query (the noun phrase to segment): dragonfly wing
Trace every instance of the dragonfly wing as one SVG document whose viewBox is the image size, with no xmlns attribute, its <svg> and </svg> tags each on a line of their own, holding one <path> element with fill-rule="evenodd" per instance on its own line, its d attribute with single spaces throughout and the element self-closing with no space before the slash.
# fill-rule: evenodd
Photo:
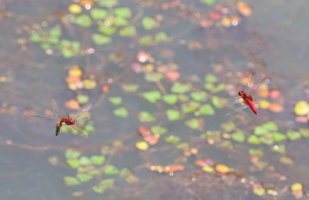
<svg viewBox="0 0 309 200">
<path fill-rule="evenodd" d="M 61 125 L 62 127 L 61 123 L 57 123 L 56 128 L 55 136 L 56 135 L 57 137 L 60 131 Z"/>
</svg>

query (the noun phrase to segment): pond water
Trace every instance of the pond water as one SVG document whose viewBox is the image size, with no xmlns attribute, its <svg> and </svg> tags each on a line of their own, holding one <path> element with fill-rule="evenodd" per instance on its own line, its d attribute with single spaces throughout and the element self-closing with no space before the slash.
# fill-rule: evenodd
<svg viewBox="0 0 309 200">
<path fill-rule="evenodd" d="M 309 134 L 308 123 L 308 78 L 309 70 L 306 60 L 309 55 L 307 0 L 266 2 L 260 1 L 200 0 L 189 1 L 181 0 L 162 1 L 154 0 L 126 0 L 34 1 L 0 0 L 1 38 L 0 63 L 0 123 L 2 128 L 0 138 L 0 200 L 23 199 L 187 199 L 229 200 L 236 199 L 285 199 L 308 198 L 309 183 L 307 146 Z M 241 106 L 229 101 L 231 90 L 247 89 L 246 84 L 250 81 L 254 80 L 253 101 L 259 105 L 257 117 L 249 108 L 237 110 Z M 77 122 L 78 128 L 74 129 L 64 124 L 60 127 L 60 135 L 54 136 L 58 116 L 65 118 L 70 113 L 78 113 L 89 105 L 88 118 Z"/>
</svg>

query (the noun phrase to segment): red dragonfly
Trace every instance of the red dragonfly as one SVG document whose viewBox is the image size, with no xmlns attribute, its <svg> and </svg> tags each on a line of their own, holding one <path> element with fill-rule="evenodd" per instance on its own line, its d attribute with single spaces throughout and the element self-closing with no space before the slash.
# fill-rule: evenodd
<svg viewBox="0 0 309 200">
<path fill-rule="evenodd" d="M 64 124 L 68 126 L 74 125 L 76 124 L 76 120 L 72 118 L 68 115 L 66 116 L 68 117 L 58 119 L 58 120 L 56 124 L 56 131 L 55 133 L 57 137 L 60 131 L 61 126 Z"/>
<path fill-rule="evenodd" d="M 242 80 L 243 84 L 246 84 L 248 88 L 249 87 L 248 92 L 242 89 L 238 90 L 237 94 L 241 99 L 241 101 L 236 101 L 238 102 L 242 102 L 240 103 L 244 105 L 241 108 L 236 110 L 241 110 L 245 108 L 249 107 L 254 114 L 257 115 L 259 114 L 256 104 L 255 104 L 252 96 L 251 95 L 254 91 L 256 89 L 259 87 L 259 84 L 254 83 L 254 77 L 255 73 L 253 72 L 251 72 L 247 74 L 241 74 L 240 77 Z M 267 77 L 263 77 L 260 82 L 262 83 L 263 82 L 269 79 Z M 233 85 L 231 90 L 235 90 L 235 88 Z M 236 102 L 232 103 L 235 104 L 235 103 Z"/>
<path fill-rule="evenodd" d="M 249 107 L 255 115 L 258 115 L 258 111 L 253 101 L 253 100 L 252 96 L 247 94 L 245 91 L 241 90 L 238 93 L 238 94 L 242 99 L 244 104 L 248 106 L 249 106 Z"/>
</svg>

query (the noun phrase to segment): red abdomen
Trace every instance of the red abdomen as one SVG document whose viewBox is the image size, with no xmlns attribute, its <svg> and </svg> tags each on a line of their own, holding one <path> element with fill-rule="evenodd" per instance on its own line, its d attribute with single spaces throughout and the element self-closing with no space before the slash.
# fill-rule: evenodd
<svg viewBox="0 0 309 200">
<path fill-rule="evenodd" d="M 73 125 L 77 122 L 72 118 L 68 117 L 66 118 L 61 118 L 59 121 L 59 123 L 65 123 L 67 125 Z"/>
</svg>

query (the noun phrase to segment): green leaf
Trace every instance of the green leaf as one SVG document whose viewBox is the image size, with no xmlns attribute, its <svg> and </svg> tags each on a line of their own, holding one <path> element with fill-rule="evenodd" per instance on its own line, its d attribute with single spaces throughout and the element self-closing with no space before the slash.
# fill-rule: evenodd
<svg viewBox="0 0 309 200">
<path fill-rule="evenodd" d="M 194 118 L 195 119 L 191 119 L 185 122 L 186 125 L 192 129 L 197 130 L 201 128 L 203 123 L 203 120 L 202 119 Z"/>
<path fill-rule="evenodd" d="M 94 128 L 93 124 L 89 123 L 83 127 L 83 131 L 87 133 L 88 134 L 94 131 L 95 130 L 95 126 Z"/>
<path fill-rule="evenodd" d="M 270 132 L 262 126 L 257 126 L 256 128 L 255 126 L 254 133 L 255 135 L 259 136 L 264 135 Z"/>
<path fill-rule="evenodd" d="M 242 143 L 244 142 L 246 138 L 245 137 L 244 132 L 240 131 L 235 131 L 237 132 L 232 133 L 232 139 L 235 141 Z"/>
<path fill-rule="evenodd" d="M 114 115 L 118 117 L 125 118 L 127 117 L 129 113 L 127 109 L 124 107 L 119 107 L 117 108 L 113 111 Z"/>
<path fill-rule="evenodd" d="M 256 144 L 257 145 L 261 143 L 259 138 L 257 136 L 253 135 L 252 135 L 248 137 L 247 142 L 250 144 Z"/>
<path fill-rule="evenodd" d="M 144 36 L 143 36 L 139 38 L 138 42 L 140 45 L 144 45 L 148 46 L 154 44 L 154 40 L 152 36 L 148 35 Z"/>
<path fill-rule="evenodd" d="M 69 176 L 65 176 L 64 179 L 64 181 L 65 185 L 69 186 L 78 185 L 80 184 L 80 182 L 77 178 Z"/>
<path fill-rule="evenodd" d="M 273 145 L 274 141 L 273 140 L 272 135 L 268 134 L 269 135 L 263 135 L 259 138 L 261 142 L 261 143 L 269 145 Z"/>
<path fill-rule="evenodd" d="M 56 26 L 54 27 L 49 31 L 49 35 L 53 37 L 57 37 L 57 38 L 61 36 L 62 35 L 62 31 L 60 26 Z"/>
<path fill-rule="evenodd" d="M 129 22 L 126 18 L 119 17 L 115 17 L 114 21 L 114 25 L 119 27 L 126 26 L 130 23 Z"/>
<path fill-rule="evenodd" d="M 123 37 L 131 37 L 136 35 L 136 31 L 137 32 L 135 27 L 133 26 L 128 26 L 124 28 L 119 31 L 119 35 Z"/>
<path fill-rule="evenodd" d="M 149 73 L 145 74 L 145 80 L 147 80 L 149 82 L 157 82 L 159 81 L 163 78 L 163 74 L 161 73 Z"/>
<path fill-rule="evenodd" d="M 118 0 L 98 0 L 98 4 L 101 6 L 110 8 L 113 7 L 118 4 Z"/>
<path fill-rule="evenodd" d="M 215 111 L 210 104 L 206 104 L 202 106 L 201 106 L 198 111 L 199 114 L 202 115 L 214 115 L 215 113 Z"/>
<path fill-rule="evenodd" d="M 138 182 L 138 179 L 129 169 L 125 168 L 121 170 L 120 173 L 120 177 L 124 178 L 125 179 L 127 183 L 134 183 Z"/>
<path fill-rule="evenodd" d="M 85 104 L 89 102 L 89 97 L 87 95 L 79 94 L 76 96 L 77 101 L 81 104 Z"/>
<path fill-rule="evenodd" d="M 165 127 L 159 126 L 153 126 L 150 128 L 152 133 L 156 135 L 161 135 L 167 133 L 167 129 Z"/>
<path fill-rule="evenodd" d="M 164 42 L 168 41 L 169 39 L 168 35 L 164 32 L 160 31 L 162 32 L 157 33 L 154 37 L 154 41 L 157 43 Z"/>
<path fill-rule="evenodd" d="M 202 0 L 203 3 L 209 6 L 214 5 L 216 2 L 216 0 Z"/>
<path fill-rule="evenodd" d="M 75 159 L 67 159 L 67 164 L 70 168 L 75 169 L 79 167 L 80 165 L 80 164 L 79 160 Z"/>
<path fill-rule="evenodd" d="M 90 27 L 92 25 L 92 21 L 90 17 L 88 15 L 84 14 L 83 15 L 77 16 L 75 22 L 77 25 L 84 27 Z"/>
<path fill-rule="evenodd" d="M 173 94 L 167 94 L 163 96 L 163 101 L 168 104 L 172 105 L 176 103 L 177 103 L 178 99 L 177 95 Z"/>
<path fill-rule="evenodd" d="M 282 133 L 280 132 L 276 132 L 272 134 L 274 142 L 275 141 L 276 142 L 280 142 L 286 140 L 286 136 Z"/>
<path fill-rule="evenodd" d="M 171 135 L 167 137 L 166 136 L 165 140 L 167 143 L 174 144 L 178 144 L 180 141 L 180 137 L 178 136 Z"/>
<path fill-rule="evenodd" d="M 104 174 L 107 175 L 111 175 L 119 173 L 118 167 L 117 169 L 115 166 L 111 165 L 107 165 L 104 169 Z"/>
<path fill-rule="evenodd" d="M 288 131 L 287 134 L 287 138 L 292 141 L 293 141 L 297 140 L 301 138 L 301 134 L 299 132 L 293 131 Z"/>
<path fill-rule="evenodd" d="M 118 105 L 122 104 L 122 98 L 118 96 L 111 96 L 110 98 L 109 96 L 109 101 L 114 105 Z"/>
<path fill-rule="evenodd" d="M 205 102 L 207 97 L 206 93 L 201 91 L 197 91 L 199 92 L 192 92 L 190 95 L 193 100 L 199 102 Z"/>
<path fill-rule="evenodd" d="M 262 125 L 264 129 L 268 130 L 269 132 L 274 131 L 278 131 L 278 127 L 276 123 L 272 121 L 265 123 Z"/>
<path fill-rule="evenodd" d="M 190 85 L 178 82 L 174 83 L 171 89 L 171 90 L 173 93 L 177 93 L 182 94 L 187 92 L 191 90 L 191 86 Z"/>
<path fill-rule="evenodd" d="M 98 8 L 95 8 L 91 9 L 90 13 L 92 18 L 97 20 L 102 19 L 104 19 L 108 14 L 107 10 Z"/>
<path fill-rule="evenodd" d="M 86 156 L 82 156 L 79 160 L 80 165 L 90 165 L 91 164 L 91 160 L 87 157 Z"/>
<path fill-rule="evenodd" d="M 217 77 L 215 75 L 211 74 L 207 74 L 204 79 L 205 82 L 210 83 L 214 83 L 218 81 Z"/>
<path fill-rule="evenodd" d="M 220 83 L 220 84 L 214 87 L 213 87 L 211 91 L 214 93 L 217 93 L 225 90 L 226 86 L 224 83 Z"/>
<path fill-rule="evenodd" d="M 102 23 L 102 24 L 99 25 L 98 30 L 105 35 L 106 35 L 110 36 L 115 34 L 117 30 L 117 29 L 111 26 L 106 26 L 106 25 Z"/>
<path fill-rule="evenodd" d="M 115 183 L 114 179 L 106 179 L 102 180 L 98 185 L 93 186 L 93 188 L 92 188 L 95 192 L 103 194 L 101 193 L 103 193 L 108 189 L 109 189 L 114 187 Z M 107 0 L 103 0 L 105 1 Z"/>
<path fill-rule="evenodd" d="M 144 29 L 149 30 L 153 29 L 154 28 L 158 25 L 154 18 L 147 16 L 145 16 L 142 20 L 142 24 Z"/>
<path fill-rule="evenodd" d="M 235 123 L 231 121 L 227 121 L 229 122 L 226 122 L 222 124 L 221 125 L 222 129 L 227 132 L 229 132 L 235 129 L 236 127 Z"/>
<path fill-rule="evenodd" d="M 198 108 L 200 104 L 196 102 L 192 101 L 189 102 L 184 104 L 183 103 L 181 107 L 183 112 L 186 113 L 191 113 L 198 109 Z"/>
<path fill-rule="evenodd" d="M 305 128 L 303 128 L 299 130 L 300 134 L 305 138 L 309 138 L 309 129 Z"/>
<path fill-rule="evenodd" d="M 93 42 L 98 45 L 103 45 L 111 42 L 112 41 L 110 37 L 104 35 L 98 34 L 93 34 L 92 37 Z"/>
<path fill-rule="evenodd" d="M 65 157 L 68 159 L 76 159 L 82 154 L 78 151 L 77 151 L 69 149 L 70 150 L 65 151 Z"/>
<path fill-rule="evenodd" d="M 168 109 L 166 112 L 167 117 L 169 121 L 173 121 L 178 120 L 181 118 L 181 113 L 179 111 L 172 109 Z"/>
<path fill-rule="evenodd" d="M 272 147 L 272 151 L 275 152 L 283 154 L 287 153 L 286 152 L 286 146 L 284 145 L 275 145 L 273 146 Z"/>
<path fill-rule="evenodd" d="M 160 91 L 156 90 L 151 90 L 153 91 L 148 91 L 143 93 L 143 97 L 147 100 L 152 103 L 156 103 L 157 102 L 161 99 L 161 95 Z"/>
<path fill-rule="evenodd" d="M 132 12 L 130 8 L 126 7 L 118 7 L 114 9 L 114 12 L 116 16 L 126 18 L 131 18 L 132 14 Z"/>
<path fill-rule="evenodd" d="M 122 89 L 127 92 L 136 92 L 138 90 L 139 86 L 140 85 L 134 84 L 124 84 L 120 86 L 122 87 Z"/>
<path fill-rule="evenodd" d="M 138 119 L 142 122 L 152 122 L 156 120 L 155 116 L 150 113 L 146 111 L 141 111 L 138 115 Z"/>
<path fill-rule="evenodd" d="M 101 155 L 94 155 L 90 157 L 91 163 L 95 165 L 100 165 L 104 164 L 106 159 L 105 156 Z"/>
<path fill-rule="evenodd" d="M 214 96 L 211 98 L 212 105 L 216 108 L 220 109 L 224 107 L 224 103 L 222 102 L 223 101 L 218 98 L 220 97 Z"/>
<path fill-rule="evenodd" d="M 88 174 L 83 173 L 79 173 L 76 175 L 79 180 L 79 181 L 83 182 L 87 182 L 93 178 L 93 176 Z"/>
</svg>

